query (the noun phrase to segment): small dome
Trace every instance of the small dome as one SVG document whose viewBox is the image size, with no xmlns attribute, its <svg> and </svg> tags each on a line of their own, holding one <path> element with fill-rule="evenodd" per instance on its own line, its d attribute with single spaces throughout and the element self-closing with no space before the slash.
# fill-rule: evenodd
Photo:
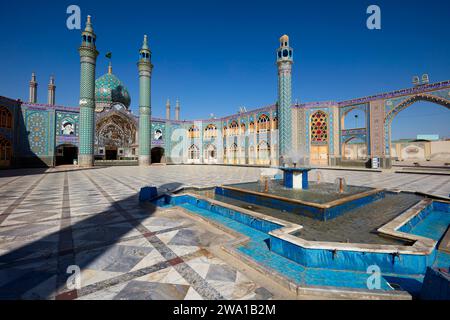
<svg viewBox="0 0 450 320">
<path fill-rule="evenodd" d="M 98 78 L 95 82 L 95 92 L 96 104 L 105 105 L 111 106 L 116 103 L 121 103 L 128 109 L 131 103 L 131 99 L 129 93 L 127 89 L 123 84 L 112 72 L 108 72 L 108 73 Z"/>
<path fill-rule="evenodd" d="M 281 42 L 288 42 L 289 41 L 289 37 L 285 34 L 286 35 L 281 36 L 280 41 Z"/>
</svg>

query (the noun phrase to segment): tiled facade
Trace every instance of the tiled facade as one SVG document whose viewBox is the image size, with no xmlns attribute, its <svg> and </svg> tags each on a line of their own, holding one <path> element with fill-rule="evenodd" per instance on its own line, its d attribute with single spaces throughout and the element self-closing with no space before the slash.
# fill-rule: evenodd
<svg viewBox="0 0 450 320">
<path fill-rule="evenodd" d="M 111 66 L 106 74 L 95 80 L 95 68 L 97 53 L 95 45 L 96 38 L 89 18 L 82 36 L 82 44 L 79 50 L 81 67 L 80 96 L 80 106 L 73 108 L 53 105 L 42 105 L 33 100 L 36 95 L 33 88 L 37 85 L 34 74 L 30 86 L 31 104 L 0 97 L 0 111 L 13 119 L 11 127 L 0 121 L 1 166 L 43 165 L 54 166 L 66 147 L 75 149 L 74 158 L 81 165 L 92 166 L 94 159 L 107 159 L 113 147 L 117 159 L 138 161 L 142 165 L 158 162 L 251 165 L 277 165 L 294 162 L 306 165 L 366 165 L 372 157 L 380 157 L 382 167 L 389 167 L 391 163 L 391 148 L 390 129 L 392 120 L 399 112 L 418 101 L 428 101 L 450 108 L 450 81 L 428 84 L 421 84 L 411 88 L 340 102 L 333 101 L 291 104 L 292 89 L 291 78 L 293 63 L 293 52 L 287 36 L 280 37 L 280 46 L 277 52 L 278 78 L 278 101 L 265 107 L 220 118 L 184 121 L 178 120 L 180 109 L 178 101 L 175 120 L 151 118 L 151 55 L 146 36 L 140 50 L 138 64 L 140 93 L 139 98 L 139 115 L 135 115 L 129 110 L 131 98 L 125 86 L 112 72 Z M 343 154 L 347 143 L 360 143 L 366 152 L 365 158 L 350 162 Z M 344 126 L 346 114 L 358 110 L 364 113 L 363 127 L 348 129 Z M 106 135 L 107 145 L 101 145 L 102 134 Z M 322 124 L 317 121 L 319 113 L 324 115 Z M 51 84 L 53 101 L 55 84 Z M 106 128 L 99 125 L 99 121 L 104 121 Z M 315 137 L 321 131 L 320 141 Z M 119 121 L 112 121 L 115 116 Z"/>
</svg>

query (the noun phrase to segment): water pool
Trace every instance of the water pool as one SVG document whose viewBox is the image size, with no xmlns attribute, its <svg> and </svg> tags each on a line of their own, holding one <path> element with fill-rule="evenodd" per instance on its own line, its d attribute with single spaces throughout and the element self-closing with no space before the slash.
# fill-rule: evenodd
<svg viewBox="0 0 450 320">
<path fill-rule="evenodd" d="M 330 261 L 336 258 L 323 256 L 316 261 L 320 264 L 312 266 L 307 263 L 303 264 L 279 252 L 274 252 L 272 246 L 273 239 L 270 235 L 271 231 L 282 228 L 282 225 L 266 220 L 253 217 L 225 205 L 223 206 L 213 203 L 204 198 L 200 199 L 194 195 L 166 196 L 154 201 L 158 206 L 178 206 L 195 214 L 247 236 L 250 240 L 246 243 L 239 246 L 235 249 L 257 263 L 284 276 L 300 286 L 315 287 L 337 287 L 367 290 L 367 283 L 368 275 L 365 268 L 374 261 L 366 259 L 367 265 L 362 266 L 354 261 L 358 268 L 352 269 L 352 261 L 355 257 L 352 253 L 342 257 L 350 261 L 342 268 L 334 269 Z M 387 271 L 382 273 L 381 285 L 380 290 L 393 291 L 393 284 L 397 284 L 412 294 L 417 294 L 420 290 L 425 270 L 421 267 L 415 272 L 396 272 L 404 269 L 386 268 Z M 415 223 L 411 229 L 411 233 L 418 232 L 423 229 L 429 229 L 429 225 L 434 225 L 434 221 L 442 221 L 442 216 L 447 217 L 449 212 L 433 209 L 423 216 L 420 223 Z M 446 254 L 440 252 L 432 254 L 426 261 L 427 266 L 445 264 L 447 258 Z M 443 237 L 445 220 L 438 229 L 438 235 L 433 228 L 434 237 Z M 308 255 L 317 253 L 317 250 L 306 249 L 303 254 Z M 383 263 L 389 264 L 392 258 L 389 254 L 385 254 L 387 261 L 382 260 Z M 370 253 L 363 252 L 359 255 L 370 257 Z M 410 258 L 405 256 L 398 258 L 407 260 Z M 409 267 L 416 265 L 412 263 Z"/>
</svg>

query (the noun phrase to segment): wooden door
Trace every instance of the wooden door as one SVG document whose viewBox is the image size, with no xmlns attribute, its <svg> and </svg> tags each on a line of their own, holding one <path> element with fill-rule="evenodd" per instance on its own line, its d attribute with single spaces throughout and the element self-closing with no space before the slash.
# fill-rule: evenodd
<svg viewBox="0 0 450 320">
<path fill-rule="evenodd" d="M 326 145 L 322 145 L 318 146 L 311 146 L 310 159 L 311 165 L 327 166 L 328 164 L 328 146 Z"/>
</svg>

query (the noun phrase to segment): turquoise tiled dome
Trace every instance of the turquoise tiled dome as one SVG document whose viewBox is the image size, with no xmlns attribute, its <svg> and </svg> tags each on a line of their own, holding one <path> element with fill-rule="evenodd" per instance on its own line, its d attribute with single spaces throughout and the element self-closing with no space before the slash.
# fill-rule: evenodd
<svg viewBox="0 0 450 320">
<path fill-rule="evenodd" d="M 121 103 L 127 108 L 130 106 L 131 100 L 129 93 L 127 89 L 123 84 L 113 73 L 108 73 L 98 78 L 95 82 L 95 91 L 96 103 L 106 103 L 111 105 L 115 103 Z"/>
</svg>

